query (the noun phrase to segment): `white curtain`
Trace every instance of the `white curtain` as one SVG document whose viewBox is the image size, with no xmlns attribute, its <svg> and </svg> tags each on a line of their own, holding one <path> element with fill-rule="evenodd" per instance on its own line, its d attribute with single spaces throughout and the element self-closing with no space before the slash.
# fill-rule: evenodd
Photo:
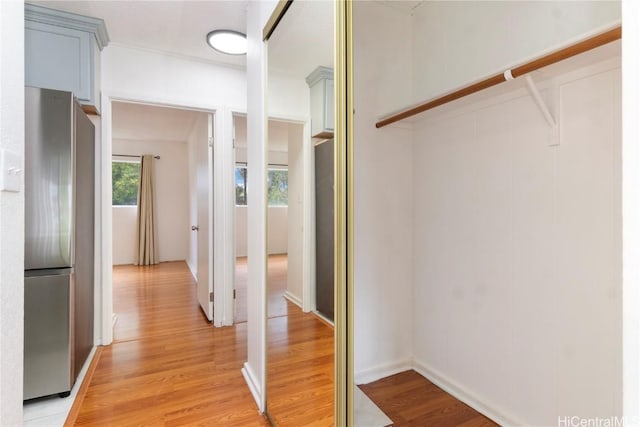
<svg viewBox="0 0 640 427">
<path fill-rule="evenodd" d="M 158 254 L 156 209 L 155 206 L 154 157 L 151 155 L 143 155 L 141 163 L 140 178 L 137 203 L 138 207 L 137 211 L 136 228 L 136 246 L 134 265 L 151 265 L 159 263 Z"/>
</svg>

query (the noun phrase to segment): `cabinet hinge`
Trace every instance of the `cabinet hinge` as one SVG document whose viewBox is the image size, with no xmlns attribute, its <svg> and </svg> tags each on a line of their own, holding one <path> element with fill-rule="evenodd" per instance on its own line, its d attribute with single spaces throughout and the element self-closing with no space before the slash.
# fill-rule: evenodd
<svg viewBox="0 0 640 427">
<path fill-rule="evenodd" d="M 210 302 L 213 302 L 214 300 L 214 293 L 212 292 L 210 292 L 209 295 Z"/>
<path fill-rule="evenodd" d="M 234 289 L 233 292 L 233 299 L 236 299 L 236 289 Z"/>
</svg>

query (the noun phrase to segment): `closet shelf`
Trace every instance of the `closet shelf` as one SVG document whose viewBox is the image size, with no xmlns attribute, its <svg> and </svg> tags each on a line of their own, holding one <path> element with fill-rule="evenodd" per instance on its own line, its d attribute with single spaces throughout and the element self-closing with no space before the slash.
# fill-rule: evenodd
<svg viewBox="0 0 640 427">
<path fill-rule="evenodd" d="M 622 35 L 622 28 L 619 26 L 551 53 L 506 71 L 439 97 L 401 111 L 376 122 L 376 128 L 380 128 L 448 103 L 515 78 L 522 76 L 537 70 L 620 39 Z"/>
</svg>

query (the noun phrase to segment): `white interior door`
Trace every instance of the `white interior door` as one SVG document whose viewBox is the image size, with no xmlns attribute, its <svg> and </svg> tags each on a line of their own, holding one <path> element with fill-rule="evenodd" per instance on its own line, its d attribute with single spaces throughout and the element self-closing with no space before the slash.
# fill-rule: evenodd
<svg viewBox="0 0 640 427">
<path fill-rule="evenodd" d="M 213 322 L 213 294 L 212 253 L 210 249 L 212 240 L 209 215 L 212 210 L 210 206 L 212 188 L 213 164 L 212 157 L 213 149 L 212 145 L 213 137 L 213 116 L 209 113 L 207 123 L 207 139 L 198 144 L 196 169 L 197 177 L 197 216 L 198 220 L 197 229 L 197 283 L 197 293 L 200 306 L 209 320 Z"/>
</svg>

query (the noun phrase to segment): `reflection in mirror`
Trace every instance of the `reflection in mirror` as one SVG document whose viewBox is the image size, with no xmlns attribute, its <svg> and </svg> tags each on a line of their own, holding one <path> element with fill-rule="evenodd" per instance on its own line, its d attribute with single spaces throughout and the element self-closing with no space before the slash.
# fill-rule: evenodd
<svg viewBox="0 0 640 427">
<path fill-rule="evenodd" d="M 267 339 L 267 413 L 274 425 L 333 425 L 334 407 L 334 339 L 333 316 L 334 311 L 333 172 L 333 113 L 334 109 L 333 80 L 334 37 L 333 20 L 334 5 L 332 1 L 294 1 L 268 40 L 268 112 L 269 116 L 268 147 L 268 258 L 267 297 L 268 302 Z"/>
</svg>

